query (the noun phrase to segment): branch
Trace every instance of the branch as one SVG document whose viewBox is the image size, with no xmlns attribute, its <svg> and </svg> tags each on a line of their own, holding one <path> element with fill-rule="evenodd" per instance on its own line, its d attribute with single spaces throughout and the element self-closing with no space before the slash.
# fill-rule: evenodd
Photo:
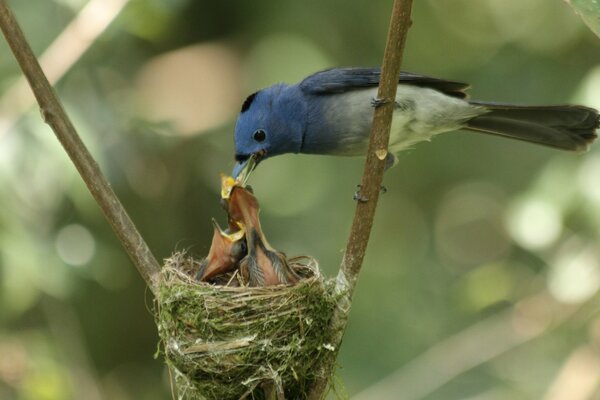
<svg viewBox="0 0 600 400">
<path fill-rule="evenodd" d="M 81 140 L 46 77 L 5 0 L 0 0 L 0 27 L 11 49 L 30 85 L 40 107 L 42 118 L 51 127 L 71 159 L 95 200 L 100 206 L 111 226 L 143 278 L 151 290 L 156 294 L 160 270 L 160 266 L 118 199 L 95 161 Z"/>
<path fill-rule="evenodd" d="M 395 0 L 393 8 L 383 60 L 380 82 L 377 96 L 384 101 L 383 105 L 375 108 L 365 166 L 360 191 L 367 201 L 358 201 L 347 245 L 337 279 L 337 289 L 343 295 L 334 313 L 330 327 L 334 333 L 333 344 L 336 350 L 332 356 L 329 365 L 326 365 L 322 375 L 322 379 L 315 383 L 309 398 L 315 400 L 322 399 L 335 364 L 335 357 L 341 343 L 348 320 L 349 311 L 355 287 L 365 254 L 372 226 L 384 172 L 390 131 L 401 64 L 407 33 L 411 23 L 412 0 Z"/>
</svg>

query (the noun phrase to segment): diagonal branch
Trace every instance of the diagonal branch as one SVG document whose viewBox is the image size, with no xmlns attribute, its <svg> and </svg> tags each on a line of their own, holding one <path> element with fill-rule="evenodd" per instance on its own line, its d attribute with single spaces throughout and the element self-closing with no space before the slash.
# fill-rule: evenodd
<svg viewBox="0 0 600 400">
<path fill-rule="evenodd" d="M 335 349 L 330 361 L 323 372 L 323 378 L 314 385 L 309 398 L 313 400 L 321 399 L 324 395 L 328 381 L 335 364 L 335 356 L 341 343 L 348 320 L 349 311 L 355 287 L 365 254 L 372 226 L 386 163 L 387 151 L 392 118 L 401 64 L 407 33 L 411 23 L 412 0 L 395 0 L 394 2 L 382 67 L 380 82 L 377 97 L 383 101 L 382 105 L 375 108 L 374 115 L 365 167 L 361 183 L 361 195 L 367 200 L 358 202 L 340 270 L 337 277 L 337 289 L 339 293 L 343 294 L 334 313 L 330 327 L 334 333 L 333 345 Z"/>
<path fill-rule="evenodd" d="M 46 77 L 5 0 L 0 0 L 0 27 L 11 49 L 30 85 L 40 107 L 42 118 L 53 130 L 74 164 L 94 198 L 101 208 L 114 231 L 150 289 L 156 294 L 159 278 L 160 266 L 118 199 L 95 161 L 81 140 Z"/>
</svg>

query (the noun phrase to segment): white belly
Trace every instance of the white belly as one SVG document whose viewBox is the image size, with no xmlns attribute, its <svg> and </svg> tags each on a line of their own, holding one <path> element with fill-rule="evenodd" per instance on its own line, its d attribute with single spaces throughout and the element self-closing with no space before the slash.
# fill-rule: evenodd
<svg viewBox="0 0 600 400">
<path fill-rule="evenodd" d="M 389 151 L 395 154 L 422 141 L 429 141 L 435 135 L 445 132 L 458 130 L 470 119 L 486 112 L 483 108 L 471 105 L 467 101 L 445 95 L 432 89 L 403 85 L 399 85 L 396 97 L 396 107 L 391 125 Z"/>
<path fill-rule="evenodd" d="M 390 133 L 389 152 L 395 154 L 422 141 L 429 141 L 431 137 L 440 133 L 459 129 L 470 119 L 486 112 L 484 108 L 472 105 L 464 100 L 448 96 L 433 89 L 404 85 L 398 85 L 395 108 Z M 328 154 L 349 155 L 364 155 L 368 144 L 369 134 L 373 116 L 372 100 L 377 96 L 377 88 L 371 88 L 354 90 L 333 96 L 329 98 L 324 108 L 324 119 L 327 123 L 325 130 L 319 132 L 317 142 L 326 138 L 336 143 L 328 148 Z"/>
</svg>

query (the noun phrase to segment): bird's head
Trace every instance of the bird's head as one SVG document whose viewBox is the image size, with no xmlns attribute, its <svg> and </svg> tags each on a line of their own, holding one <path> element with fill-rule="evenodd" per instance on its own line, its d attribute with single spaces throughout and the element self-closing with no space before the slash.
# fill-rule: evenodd
<svg viewBox="0 0 600 400">
<path fill-rule="evenodd" d="M 243 104 L 235 126 L 235 159 L 236 163 L 232 176 L 236 178 L 245 167 L 252 156 L 256 164 L 266 158 L 281 154 L 299 152 L 304 132 L 305 118 L 303 101 L 296 87 L 282 84 L 278 84 L 252 94 L 246 98 Z"/>
</svg>

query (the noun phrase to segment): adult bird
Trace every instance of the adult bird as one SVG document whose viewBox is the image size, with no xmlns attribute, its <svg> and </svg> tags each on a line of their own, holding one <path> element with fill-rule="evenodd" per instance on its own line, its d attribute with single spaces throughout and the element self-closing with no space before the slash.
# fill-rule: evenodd
<svg viewBox="0 0 600 400">
<path fill-rule="evenodd" d="M 316 73 L 295 84 L 276 84 L 252 94 L 244 101 L 235 128 L 235 164 L 233 176 L 237 177 L 243 169 L 247 173 L 262 159 L 287 153 L 326 154 L 344 156 L 366 155 L 374 108 L 383 102 L 376 98 L 380 77 L 380 68 L 331 68 Z M 512 138 L 564 150 L 585 151 L 596 137 L 596 130 L 600 124 L 598 110 L 579 105 L 529 106 L 467 100 L 468 84 L 404 72 L 399 76 L 389 143 L 387 164 L 388 168 L 396 163 L 399 152 L 421 141 L 429 140 L 439 133 L 461 129 Z"/>
</svg>

